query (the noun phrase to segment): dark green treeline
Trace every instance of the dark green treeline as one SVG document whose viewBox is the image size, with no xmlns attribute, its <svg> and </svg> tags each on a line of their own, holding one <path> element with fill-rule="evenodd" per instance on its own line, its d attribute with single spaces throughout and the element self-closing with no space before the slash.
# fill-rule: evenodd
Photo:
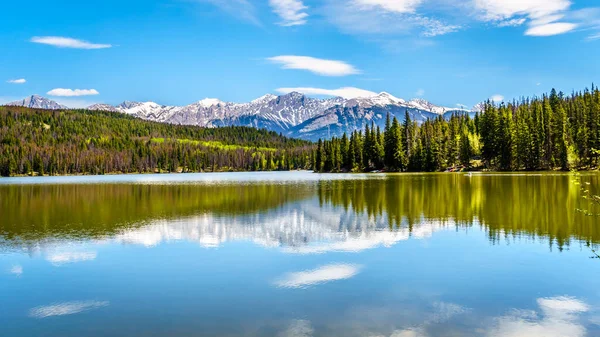
<svg viewBox="0 0 600 337">
<path fill-rule="evenodd" d="M 420 125 L 411 120 L 407 112 L 402 123 L 388 115 L 384 130 L 373 124 L 367 126 L 364 131 L 356 131 L 351 134 L 325 141 L 320 140 L 314 157 L 315 170 L 321 172 L 360 172 L 378 170 L 398 172 L 431 172 L 462 168 L 467 169 L 476 168 L 502 171 L 572 169 L 588 169 L 597 167 L 600 155 L 600 91 L 592 86 L 592 90 L 574 93 L 568 96 L 553 90 L 549 95 L 496 105 L 489 101 L 484 104 L 482 111 L 472 118 L 465 114 L 454 114 L 448 119 L 440 117 L 426 121 Z"/>
<path fill-rule="evenodd" d="M 286 138 L 274 132 L 243 127 L 206 128 L 165 124 L 141 120 L 121 113 L 88 111 L 57 111 L 30 109 L 18 107 L 0 107 L 0 175 L 5 176 L 35 174 L 48 175 L 121 173 L 166 172 L 239 171 L 310 169 L 313 161 L 312 156 L 314 145 L 310 142 Z"/>
</svg>

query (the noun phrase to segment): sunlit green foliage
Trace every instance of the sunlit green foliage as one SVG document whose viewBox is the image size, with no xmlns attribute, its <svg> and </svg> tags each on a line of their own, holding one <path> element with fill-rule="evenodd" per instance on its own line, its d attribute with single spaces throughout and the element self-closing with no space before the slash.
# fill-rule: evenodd
<svg viewBox="0 0 600 337">
<path fill-rule="evenodd" d="M 362 143 L 363 147 L 353 148 L 363 160 L 357 163 L 346 161 L 340 165 L 332 151 L 336 151 L 341 140 L 336 138 L 322 143 L 317 152 L 332 163 L 318 167 L 319 171 L 338 172 L 384 170 L 395 172 L 428 172 L 449 170 L 470 169 L 480 163 L 478 169 L 505 171 L 566 170 L 571 168 L 590 169 L 598 167 L 600 155 L 600 90 L 593 88 L 567 96 L 554 90 L 549 95 L 497 105 L 491 102 L 485 102 L 482 112 L 471 118 L 465 114 L 456 114 L 447 119 L 440 117 L 426 121 L 419 125 L 411 120 L 407 111 L 402 127 L 392 123 L 389 116 L 382 136 L 372 125 L 366 127 L 364 133 L 353 132 L 351 137 Z M 347 157 L 346 148 L 342 147 L 341 158 Z"/>
<path fill-rule="evenodd" d="M 58 111 L 38 110 L 16 107 L 0 107 L 0 176 L 38 174 L 42 175 L 123 173 L 144 172 L 191 172 L 310 169 L 312 164 L 313 143 L 286 138 L 274 132 L 243 127 L 205 128 L 165 124 L 140 120 L 120 113 L 88 111 Z"/>
</svg>

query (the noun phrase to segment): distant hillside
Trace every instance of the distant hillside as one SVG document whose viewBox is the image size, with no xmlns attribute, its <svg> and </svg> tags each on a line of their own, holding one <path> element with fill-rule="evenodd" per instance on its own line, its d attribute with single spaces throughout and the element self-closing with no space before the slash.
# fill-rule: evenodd
<svg viewBox="0 0 600 337">
<path fill-rule="evenodd" d="M 267 170 L 285 170 L 311 168 L 313 143 L 287 138 L 275 132 L 244 127 L 203 128 L 194 126 L 181 126 L 142 120 L 122 113 L 112 112 L 77 110 L 43 110 L 12 106 L 0 107 L 0 174 L 4 176 L 36 174 L 91 174 L 153 172 L 181 172 Z"/>
</svg>

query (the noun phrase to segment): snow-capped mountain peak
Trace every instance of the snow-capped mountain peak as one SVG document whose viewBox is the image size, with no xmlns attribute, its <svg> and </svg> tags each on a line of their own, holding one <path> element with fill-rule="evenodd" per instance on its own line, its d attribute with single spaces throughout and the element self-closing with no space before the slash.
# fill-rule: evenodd
<svg viewBox="0 0 600 337">
<path fill-rule="evenodd" d="M 373 97 L 372 98 L 372 99 L 380 102 L 383 104 L 404 104 L 405 100 L 396 97 L 386 92 L 382 92 L 377 95 Z"/>
<path fill-rule="evenodd" d="M 37 95 L 32 95 L 22 100 L 12 102 L 5 104 L 8 106 L 19 106 L 31 108 L 42 109 L 49 109 L 53 110 L 62 109 L 69 109 L 65 106 L 47 98 Z"/>
<path fill-rule="evenodd" d="M 218 105 L 222 105 L 226 104 L 222 101 L 218 99 L 212 98 L 206 98 L 198 102 L 199 105 L 203 107 L 207 108 Z"/>
<path fill-rule="evenodd" d="M 99 103 L 101 104 L 95 104 L 90 106 L 86 108 L 88 110 L 103 111 L 107 111 L 116 112 L 120 110 L 111 105 L 107 104 Z"/>
<path fill-rule="evenodd" d="M 276 96 L 271 94 L 267 94 L 265 95 L 260 97 L 250 102 L 253 104 L 257 104 L 266 103 L 276 99 L 278 97 Z"/>
<path fill-rule="evenodd" d="M 123 102 L 116 107 L 124 109 L 129 109 L 133 108 L 142 104 L 141 102 L 129 101 L 125 101 Z"/>
</svg>

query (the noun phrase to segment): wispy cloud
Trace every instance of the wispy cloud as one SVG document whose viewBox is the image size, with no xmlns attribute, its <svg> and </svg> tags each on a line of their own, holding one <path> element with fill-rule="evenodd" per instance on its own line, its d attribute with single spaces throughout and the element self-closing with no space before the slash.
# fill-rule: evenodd
<svg viewBox="0 0 600 337">
<path fill-rule="evenodd" d="M 397 0 L 393 1 L 383 0 L 326 0 L 323 11 L 330 22 L 338 27 L 343 31 L 348 33 L 364 35 L 413 35 L 418 34 L 425 37 L 432 37 L 456 32 L 462 28 L 459 24 L 448 23 L 430 15 L 418 12 L 419 5 L 427 3 L 427 1 L 417 0 Z"/>
<path fill-rule="evenodd" d="M 12 79 L 7 81 L 7 83 L 16 84 L 22 84 L 26 83 L 26 79 L 20 78 L 22 79 Z"/>
<path fill-rule="evenodd" d="M 246 0 L 195 0 L 196 2 L 212 4 L 224 12 L 245 21 L 258 26 L 263 26 L 257 15 L 257 12 L 255 7 L 250 1 Z"/>
<path fill-rule="evenodd" d="M 570 22 L 561 22 L 565 15 L 569 10 L 572 4 L 571 0 L 521 0 L 517 1 L 495 0 L 475 0 L 474 4 L 480 20 L 490 22 L 494 22 L 500 27 L 521 25 L 527 23 L 529 27 L 526 31 L 524 35 L 533 36 L 550 36 L 562 34 L 575 30 L 578 25 Z"/>
<path fill-rule="evenodd" d="M 67 37 L 53 36 L 40 36 L 38 37 L 32 37 L 30 42 L 49 45 L 61 48 L 87 49 L 101 49 L 110 48 L 113 46 L 110 44 L 103 44 L 93 43 L 86 41 Z"/>
<path fill-rule="evenodd" d="M 523 25 L 526 21 L 526 19 L 524 18 L 514 18 L 516 19 L 511 19 L 498 22 L 497 25 L 499 27 L 515 27 Z"/>
<path fill-rule="evenodd" d="M 306 70 L 318 75 L 327 76 L 346 76 L 360 73 L 360 71 L 353 66 L 343 61 L 322 59 L 306 56 L 283 55 L 268 58 L 267 60 L 281 65 L 283 69 L 291 69 Z"/>
<path fill-rule="evenodd" d="M 282 20 L 279 25 L 286 26 L 294 26 L 303 25 L 307 23 L 307 17 L 309 16 L 305 11 L 309 8 L 300 0 L 269 0 L 269 3 L 273 10 Z"/>
<path fill-rule="evenodd" d="M 94 260 L 97 256 L 97 252 L 57 252 L 53 253 L 46 257 L 46 260 L 57 266 L 63 265 L 64 264 L 80 262 Z"/>
<path fill-rule="evenodd" d="M 498 103 L 502 102 L 504 100 L 504 96 L 499 94 L 497 94 L 490 97 L 491 102 L 492 101 Z"/>
<path fill-rule="evenodd" d="M 593 34 L 587 37 L 586 40 L 591 41 L 597 40 L 600 39 L 600 33 L 597 33 Z"/>
<path fill-rule="evenodd" d="M 105 307 L 109 305 L 109 301 L 75 301 L 73 302 L 69 302 L 59 303 L 51 305 L 32 308 L 29 313 L 30 316 L 36 318 L 45 318 L 55 316 L 61 316 L 77 314 L 83 312 L 99 308 Z"/>
<path fill-rule="evenodd" d="M 68 97 L 88 96 L 93 95 L 98 95 L 99 93 L 97 90 L 93 89 L 71 89 L 57 88 L 50 91 L 46 93 L 51 96 Z"/>
<path fill-rule="evenodd" d="M 425 95 L 425 90 L 423 89 L 418 89 L 416 93 L 414 94 L 418 97 L 421 97 Z"/>
<path fill-rule="evenodd" d="M 312 270 L 290 273 L 285 275 L 274 283 L 279 287 L 288 288 L 303 288 L 328 282 L 352 278 L 359 273 L 361 268 L 360 266 L 345 264 L 332 264 Z"/>
<path fill-rule="evenodd" d="M 387 11 L 399 13 L 414 13 L 418 5 L 420 5 L 424 0 L 355 0 L 349 2 L 353 2 L 360 7 L 364 9 L 368 9 L 379 8 Z"/>
<path fill-rule="evenodd" d="M 345 87 L 337 89 L 325 89 L 321 88 L 301 87 L 296 87 L 292 88 L 279 88 L 275 90 L 280 93 L 287 94 L 293 92 L 297 92 L 308 95 L 317 95 L 324 96 L 341 97 L 349 99 L 353 98 L 364 97 L 369 97 L 377 95 L 377 93 L 370 91 L 358 88 L 352 87 Z"/>
<path fill-rule="evenodd" d="M 578 25 L 571 23 L 559 22 L 555 22 L 557 23 L 552 23 L 534 26 L 530 27 L 525 33 L 525 35 L 532 36 L 551 36 L 563 34 L 574 30 Z"/>
</svg>

